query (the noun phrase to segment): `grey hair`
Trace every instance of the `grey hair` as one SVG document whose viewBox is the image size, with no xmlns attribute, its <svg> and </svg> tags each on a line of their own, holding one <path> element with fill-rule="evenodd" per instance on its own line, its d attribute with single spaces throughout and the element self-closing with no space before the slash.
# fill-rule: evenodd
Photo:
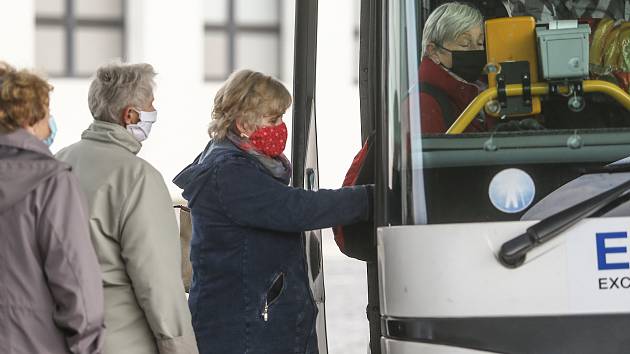
<svg viewBox="0 0 630 354">
<path fill-rule="evenodd" d="M 98 69 L 89 89 L 88 98 L 88 105 L 94 119 L 112 123 L 121 124 L 121 116 L 124 109 L 128 107 L 142 107 L 151 102 L 155 85 L 154 78 L 156 73 L 151 65 L 146 63 L 132 64 L 125 64 L 113 63 L 102 66 Z"/>
<path fill-rule="evenodd" d="M 483 26 L 483 16 L 478 9 L 468 4 L 456 2 L 452 2 L 439 5 L 429 16 L 425 24 L 422 37 L 422 57 L 428 55 L 426 48 L 431 42 L 440 45 L 447 41 L 454 41 L 458 36 L 476 26 Z"/>
</svg>

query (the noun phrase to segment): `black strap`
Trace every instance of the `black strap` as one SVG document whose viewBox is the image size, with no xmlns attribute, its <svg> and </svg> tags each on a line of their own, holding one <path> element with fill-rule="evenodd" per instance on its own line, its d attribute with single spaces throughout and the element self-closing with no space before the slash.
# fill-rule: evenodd
<svg viewBox="0 0 630 354">
<path fill-rule="evenodd" d="M 386 338 L 443 345 L 480 350 L 495 353 L 583 353 L 612 354 L 623 353 L 627 350 L 628 336 L 627 329 L 630 324 L 630 316 L 625 313 L 618 314 L 580 314 L 548 316 L 469 317 L 465 318 L 383 318 L 383 331 Z M 613 289 L 623 291 L 627 289 Z M 621 287 L 617 282 L 617 288 Z"/>
<path fill-rule="evenodd" d="M 423 92 L 432 96 L 437 102 L 441 109 L 443 118 L 444 124 L 447 129 L 450 128 L 457 118 L 454 113 L 453 108 L 453 103 L 450 99 L 447 93 L 443 90 L 437 87 L 426 82 L 420 82 L 419 91 Z"/>
</svg>

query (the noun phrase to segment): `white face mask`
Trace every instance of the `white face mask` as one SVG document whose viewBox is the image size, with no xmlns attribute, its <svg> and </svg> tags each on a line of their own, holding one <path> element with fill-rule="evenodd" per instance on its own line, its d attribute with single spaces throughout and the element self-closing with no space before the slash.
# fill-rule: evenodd
<svg viewBox="0 0 630 354">
<path fill-rule="evenodd" d="M 147 139 L 151 130 L 152 124 L 156 122 L 157 116 L 157 110 L 149 112 L 133 109 L 140 114 L 139 115 L 140 121 L 135 124 L 131 124 L 127 125 L 127 129 L 134 137 L 139 143 Z"/>
</svg>

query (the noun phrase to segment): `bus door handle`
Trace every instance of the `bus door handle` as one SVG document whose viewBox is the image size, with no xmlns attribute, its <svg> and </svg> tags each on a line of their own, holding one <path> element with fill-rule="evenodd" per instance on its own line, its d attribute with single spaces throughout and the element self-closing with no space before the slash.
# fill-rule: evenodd
<svg viewBox="0 0 630 354">
<path fill-rule="evenodd" d="M 315 186 L 315 172 L 313 168 L 307 168 L 306 171 L 306 189 L 309 190 L 313 190 L 313 189 Z"/>
</svg>

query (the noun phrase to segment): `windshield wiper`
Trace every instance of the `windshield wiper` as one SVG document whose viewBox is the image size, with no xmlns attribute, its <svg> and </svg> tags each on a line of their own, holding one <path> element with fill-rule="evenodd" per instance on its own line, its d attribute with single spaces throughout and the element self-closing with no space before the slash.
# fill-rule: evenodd
<svg viewBox="0 0 630 354">
<path fill-rule="evenodd" d="M 581 169 L 581 175 L 590 174 L 609 173 L 613 173 L 630 172 L 630 161 L 625 163 L 609 164 L 604 166 L 594 167 Z"/>
<path fill-rule="evenodd" d="M 550 216 L 527 228 L 526 232 L 508 241 L 503 244 L 499 253 L 499 260 L 505 267 L 514 268 L 521 266 L 524 262 L 528 252 L 550 240 L 579 221 L 594 214 L 613 203 L 626 196 L 627 192 L 630 191 L 630 180 L 575 205 Z"/>
</svg>

